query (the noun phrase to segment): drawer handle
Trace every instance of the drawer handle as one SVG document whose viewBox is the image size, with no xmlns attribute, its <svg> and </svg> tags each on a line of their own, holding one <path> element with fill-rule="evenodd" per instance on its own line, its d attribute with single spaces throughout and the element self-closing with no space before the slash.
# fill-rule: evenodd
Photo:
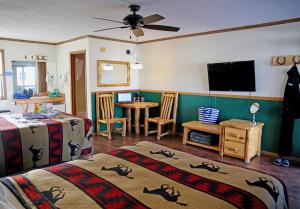
<svg viewBox="0 0 300 209">
<path fill-rule="evenodd" d="M 228 148 L 229 151 L 232 151 L 236 153 L 238 152 L 238 148 Z"/>
<path fill-rule="evenodd" d="M 230 133 L 228 135 L 235 138 L 242 139 L 244 138 L 238 134 Z"/>
</svg>

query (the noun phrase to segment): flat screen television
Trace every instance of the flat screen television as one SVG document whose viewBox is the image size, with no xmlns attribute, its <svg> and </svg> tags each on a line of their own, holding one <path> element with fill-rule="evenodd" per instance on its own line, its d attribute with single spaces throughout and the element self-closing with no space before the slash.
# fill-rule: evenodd
<svg viewBox="0 0 300 209">
<path fill-rule="evenodd" d="M 211 91 L 246 91 L 253 92 L 256 90 L 255 81 L 255 63 L 253 59 L 249 61 L 228 62 L 222 63 L 212 63 L 207 65 L 208 69 L 209 89 Z"/>
</svg>

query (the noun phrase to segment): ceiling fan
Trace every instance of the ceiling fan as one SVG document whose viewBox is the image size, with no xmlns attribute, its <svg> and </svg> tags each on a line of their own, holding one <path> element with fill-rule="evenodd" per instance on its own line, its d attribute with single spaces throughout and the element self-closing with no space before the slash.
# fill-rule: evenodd
<svg viewBox="0 0 300 209">
<path fill-rule="evenodd" d="M 144 32 L 143 32 L 142 28 L 154 30 L 168 31 L 173 32 L 177 32 L 181 29 L 178 27 L 169 26 L 163 25 L 157 25 L 151 24 L 165 19 L 163 16 L 156 14 L 145 17 L 141 16 L 142 15 L 137 14 L 141 7 L 140 5 L 133 4 L 128 6 L 131 12 L 134 14 L 130 14 L 126 16 L 123 20 L 124 21 L 118 21 L 104 18 L 96 17 L 93 18 L 118 23 L 125 25 L 124 26 L 114 27 L 102 29 L 94 31 L 94 32 L 107 31 L 105 30 L 119 29 L 130 28 L 135 36 L 138 37 L 144 36 Z"/>
</svg>

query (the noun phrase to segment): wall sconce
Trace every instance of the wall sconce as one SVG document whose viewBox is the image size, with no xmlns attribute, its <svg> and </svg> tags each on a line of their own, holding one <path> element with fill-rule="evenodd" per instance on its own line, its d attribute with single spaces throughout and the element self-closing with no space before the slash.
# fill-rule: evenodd
<svg viewBox="0 0 300 209">
<path fill-rule="evenodd" d="M 139 47 L 140 46 L 136 45 L 136 50 L 135 48 L 136 54 L 136 63 L 132 64 L 131 67 L 132 69 L 139 70 L 143 69 L 143 64 L 139 63 Z"/>
<path fill-rule="evenodd" d="M 47 73 L 46 78 L 47 79 L 45 79 L 47 83 L 49 83 L 53 82 L 54 78 L 54 75 L 52 75 L 49 73 Z"/>
<path fill-rule="evenodd" d="M 131 68 L 132 66 L 132 69 L 139 70 L 143 69 L 143 64 L 139 63 L 136 63 L 132 64 Z"/>
<path fill-rule="evenodd" d="M 68 81 L 69 74 L 70 73 L 66 72 L 64 73 L 59 76 L 59 80 L 64 83 L 67 83 Z"/>
<path fill-rule="evenodd" d="M 112 71 L 114 69 L 113 65 L 107 64 L 103 64 L 102 67 L 103 70 L 106 71 Z"/>
<path fill-rule="evenodd" d="M 25 55 L 25 60 L 37 60 L 44 61 L 48 60 L 48 57 L 47 56 L 37 55 Z"/>
</svg>

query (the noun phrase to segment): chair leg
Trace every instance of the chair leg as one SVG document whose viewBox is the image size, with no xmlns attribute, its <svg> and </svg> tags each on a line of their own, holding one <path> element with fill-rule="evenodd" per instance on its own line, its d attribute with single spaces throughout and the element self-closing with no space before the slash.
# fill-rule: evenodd
<svg viewBox="0 0 300 209">
<path fill-rule="evenodd" d="M 108 138 L 110 141 L 112 137 L 111 136 L 111 125 L 108 121 L 107 126 L 107 132 Z"/>
<path fill-rule="evenodd" d="M 173 123 L 172 126 L 172 135 L 175 136 L 176 134 L 176 123 Z"/>
<path fill-rule="evenodd" d="M 145 119 L 144 126 L 145 137 L 146 136 L 150 135 L 149 134 L 149 123 L 147 119 Z"/>
<path fill-rule="evenodd" d="M 160 140 L 161 136 L 162 128 L 162 124 L 159 124 L 158 122 L 157 127 L 157 140 Z"/>
<path fill-rule="evenodd" d="M 100 127 L 100 124 L 101 126 L 100 122 L 97 122 L 96 129 L 96 136 L 99 136 L 100 134 L 100 129 L 99 131 Z"/>
<path fill-rule="evenodd" d="M 124 138 L 126 135 L 126 118 L 123 122 L 122 135 Z"/>
</svg>

